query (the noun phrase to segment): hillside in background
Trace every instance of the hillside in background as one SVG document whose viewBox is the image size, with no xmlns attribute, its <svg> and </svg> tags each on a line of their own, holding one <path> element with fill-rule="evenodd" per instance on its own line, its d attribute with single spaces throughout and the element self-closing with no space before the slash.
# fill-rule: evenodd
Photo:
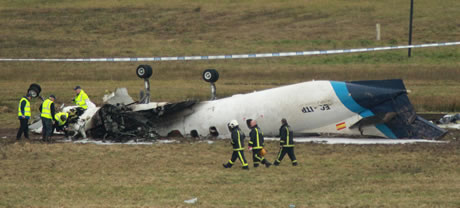
<svg viewBox="0 0 460 208">
<path fill-rule="evenodd" d="M 221 97 L 311 80 L 330 80 L 403 79 L 410 92 L 409 97 L 417 111 L 460 112 L 460 46 L 449 47 L 414 49 L 412 58 L 407 58 L 407 50 L 400 50 L 340 55 L 228 60 L 165 62 L 81 63 L 0 62 L 0 207 L 324 207 L 460 207 L 460 131 L 452 131 L 440 143 L 355 145 L 296 143 L 295 150 L 299 165 L 294 168 L 286 156 L 280 166 L 252 168 L 251 152 L 244 150 L 251 166 L 249 171 L 243 171 L 238 161 L 232 169 L 224 169 L 221 165 L 229 159 L 232 151 L 228 140 L 213 140 L 177 139 L 175 143 L 158 143 L 150 145 L 106 145 L 63 143 L 41 143 L 39 135 L 34 134 L 31 141 L 16 142 L 18 100 L 32 83 L 40 83 L 44 97 L 55 93 L 57 106 L 71 104 L 75 85 L 80 85 L 99 106 L 102 102 L 102 95 L 119 87 L 127 87 L 132 97 L 137 100 L 144 83 L 134 74 L 138 64 L 151 64 L 154 70 L 151 85 L 152 101 L 177 101 L 193 98 L 209 100 L 209 85 L 201 79 L 203 69 L 214 68 L 220 72 L 220 79 L 217 83 L 217 97 Z M 137 57 L 235 54 L 371 47 L 408 44 L 409 0 L 180 0 L 0 0 L 0 58 L 50 58 Z M 413 44 L 460 41 L 460 0 L 415 0 Z M 277 157 L 279 142 L 266 141 L 267 160 L 274 161 Z M 33 115 L 38 115 L 39 100 L 32 100 Z M 381 41 L 376 41 L 376 23 L 381 25 Z M 184 200 L 196 198 L 197 204 L 185 204 Z M 299 92 L 299 96 L 308 96 L 308 92 Z"/>
<path fill-rule="evenodd" d="M 146 1 L 58 1 L 46 0 L 14 1 L 0 1 L 0 58 L 45 58 L 142 57 L 229 54 L 353 48 L 407 44 L 410 1 L 404 2 L 398 0 L 366 1 L 315 0 L 305 1 Z M 315 79 L 339 80 L 387 79 L 402 78 L 411 91 L 410 98 L 418 111 L 460 111 L 458 93 L 460 89 L 460 46 L 439 48 L 414 49 L 412 58 L 407 58 L 407 50 L 355 54 L 246 60 L 188 61 L 179 62 L 143 63 L 136 62 L 120 63 L 47 63 L 25 62 L 0 62 L 0 97 L 0 112 L 9 115 L 0 119 L 0 123 L 11 124 L 10 119 L 14 118 L 18 98 L 24 93 L 30 83 L 42 84 L 44 96 L 52 93 L 58 96 L 58 103 L 70 104 L 73 86 L 81 85 L 97 104 L 101 103 L 103 92 L 122 86 L 128 87 L 133 97 L 138 98 L 138 90 L 142 88 L 142 81 L 135 76 L 134 70 L 138 64 L 151 64 L 155 71 L 152 80 L 154 101 L 175 101 L 190 98 L 208 99 L 209 93 L 208 85 L 201 80 L 201 72 L 207 68 L 217 68 L 222 75 L 217 85 L 220 97 Z M 460 41 L 460 2 L 456 0 L 433 1 L 419 0 L 415 2 L 413 44 Z M 376 41 L 376 23 L 381 25 L 381 41 Z"/>
</svg>

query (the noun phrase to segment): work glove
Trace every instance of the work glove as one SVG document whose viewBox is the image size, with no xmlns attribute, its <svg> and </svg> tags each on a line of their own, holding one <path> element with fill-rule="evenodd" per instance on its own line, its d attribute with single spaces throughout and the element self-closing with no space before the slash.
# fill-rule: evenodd
<svg viewBox="0 0 460 208">
<path fill-rule="evenodd" d="M 248 145 L 248 150 L 251 151 L 252 151 L 253 147 L 249 146 Z"/>
</svg>

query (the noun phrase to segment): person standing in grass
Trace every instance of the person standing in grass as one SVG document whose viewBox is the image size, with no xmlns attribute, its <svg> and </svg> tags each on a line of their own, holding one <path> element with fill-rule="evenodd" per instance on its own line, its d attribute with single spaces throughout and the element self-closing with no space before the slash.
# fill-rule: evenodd
<svg viewBox="0 0 460 208">
<path fill-rule="evenodd" d="M 244 140 L 245 136 L 243 132 L 241 130 L 238 125 L 238 123 L 236 120 L 232 120 L 228 125 L 228 127 L 231 132 L 231 139 L 232 139 L 231 143 L 233 147 L 233 153 L 231 158 L 228 162 L 227 164 L 223 164 L 224 169 L 225 168 L 231 168 L 236 160 L 238 158 L 241 162 L 243 167 L 242 168 L 246 170 L 249 170 L 248 164 L 245 158 L 244 153 Z"/>
<path fill-rule="evenodd" d="M 250 134 L 250 140 L 248 146 L 249 150 L 253 152 L 253 158 L 254 168 L 258 167 L 260 163 L 264 164 L 267 168 L 271 166 L 272 164 L 264 158 L 262 154 L 261 153 L 264 147 L 264 138 L 263 133 L 259 127 L 258 126 L 256 120 L 249 119 L 245 122 L 247 122 L 248 126 L 251 130 L 249 136 Z"/>
<path fill-rule="evenodd" d="M 55 107 L 54 102 L 56 98 L 54 95 L 50 95 L 48 99 L 45 100 L 42 104 L 40 108 L 42 124 L 43 141 L 46 142 L 51 142 L 50 138 L 52 134 L 53 128 L 53 121 L 55 117 Z"/>
<path fill-rule="evenodd" d="M 278 166 L 285 155 L 287 153 L 292 162 L 293 167 L 298 165 L 295 154 L 294 153 L 294 149 L 293 132 L 288 124 L 286 119 L 284 117 L 281 121 L 282 125 L 280 128 L 280 145 L 281 147 L 278 156 L 277 161 L 276 159 L 273 165 Z"/>
<path fill-rule="evenodd" d="M 21 98 L 19 102 L 18 111 L 18 118 L 20 122 L 20 126 L 18 130 L 16 140 L 20 140 L 22 136 L 23 133 L 25 137 L 25 138 L 29 140 L 29 133 L 28 135 L 29 130 L 28 125 L 30 117 L 31 119 L 31 114 L 30 101 L 32 97 L 31 94 L 27 94 L 27 95 Z"/>
</svg>

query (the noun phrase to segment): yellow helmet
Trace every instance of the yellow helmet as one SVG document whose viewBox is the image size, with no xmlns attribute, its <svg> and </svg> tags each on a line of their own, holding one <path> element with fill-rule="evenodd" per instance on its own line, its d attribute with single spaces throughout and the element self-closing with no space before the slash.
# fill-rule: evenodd
<svg viewBox="0 0 460 208">
<path fill-rule="evenodd" d="M 262 156 L 266 155 L 267 151 L 266 152 L 265 148 L 262 148 L 259 153 L 259 156 L 264 157 Z"/>
</svg>

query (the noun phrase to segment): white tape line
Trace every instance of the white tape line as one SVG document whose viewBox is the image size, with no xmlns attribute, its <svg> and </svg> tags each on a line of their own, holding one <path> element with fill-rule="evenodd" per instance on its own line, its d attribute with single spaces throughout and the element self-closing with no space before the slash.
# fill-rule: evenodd
<svg viewBox="0 0 460 208">
<path fill-rule="evenodd" d="M 0 61 L 7 62 L 5 61 L 16 62 L 127 62 L 150 61 L 173 61 L 196 60 L 205 60 L 228 59 L 258 58 L 280 57 L 295 56 L 308 56 L 313 55 L 336 54 L 366 52 L 388 50 L 402 49 L 415 48 L 436 47 L 447 46 L 460 45 L 460 42 L 447 42 L 443 43 L 436 43 L 413 45 L 393 46 L 370 48 L 347 49 L 333 50 L 302 51 L 300 52 L 278 52 L 272 53 L 250 54 L 221 55 L 193 56 L 165 57 L 143 57 L 121 58 L 0 58 Z"/>
</svg>

